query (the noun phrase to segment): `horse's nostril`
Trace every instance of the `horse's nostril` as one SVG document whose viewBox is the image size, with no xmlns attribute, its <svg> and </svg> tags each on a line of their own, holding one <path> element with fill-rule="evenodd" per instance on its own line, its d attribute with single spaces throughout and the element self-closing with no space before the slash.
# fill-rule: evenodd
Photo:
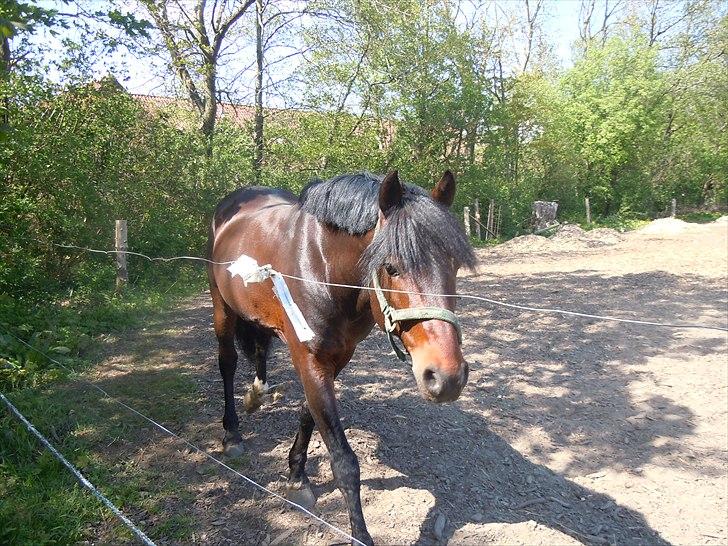
<svg viewBox="0 0 728 546">
<path fill-rule="evenodd" d="M 430 399 L 440 402 L 456 400 L 467 381 L 468 375 L 468 369 L 467 364 L 463 364 L 457 373 L 450 374 L 446 374 L 441 371 L 434 365 L 429 366 L 423 370 L 421 378 L 422 386 Z"/>
<path fill-rule="evenodd" d="M 441 392 L 443 387 L 443 382 L 439 373 L 435 369 L 431 368 L 427 368 L 423 373 L 423 380 L 428 392 L 434 396 L 438 396 Z"/>
</svg>

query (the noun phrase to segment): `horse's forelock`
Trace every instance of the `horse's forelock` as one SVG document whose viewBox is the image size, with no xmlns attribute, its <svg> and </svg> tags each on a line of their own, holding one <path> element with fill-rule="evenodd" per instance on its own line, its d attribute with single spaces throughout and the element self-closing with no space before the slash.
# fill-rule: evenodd
<svg viewBox="0 0 728 546">
<path fill-rule="evenodd" d="M 416 185 L 406 184 L 402 203 L 387 212 L 387 220 L 361 258 L 360 263 L 365 281 L 388 260 L 396 261 L 404 270 L 420 274 L 455 260 L 461 267 L 474 268 L 476 260 L 472 248 L 462 228 L 449 210 L 432 200 L 429 193 Z M 378 191 L 382 177 L 367 172 L 341 175 L 326 181 L 315 180 L 302 191 L 299 202 L 302 209 L 318 218 L 321 222 L 354 235 L 361 235 L 374 228 L 378 220 Z"/>
<path fill-rule="evenodd" d="M 472 269 L 476 263 L 475 255 L 466 235 L 453 215 L 441 205 L 433 201 L 425 191 L 415 186 L 408 186 L 417 189 L 406 193 L 402 205 L 389 213 L 386 221 L 362 256 L 360 262 L 367 281 L 380 268 L 388 261 L 393 261 L 405 271 L 418 274 L 437 269 L 453 260 L 460 266 Z"/>
</svg>

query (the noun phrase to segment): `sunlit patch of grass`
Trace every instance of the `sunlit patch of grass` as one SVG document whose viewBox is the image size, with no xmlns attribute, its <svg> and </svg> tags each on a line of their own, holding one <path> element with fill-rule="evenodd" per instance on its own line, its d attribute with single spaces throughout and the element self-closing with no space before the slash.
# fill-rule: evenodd
<svg viewBox="0 0 728 546">
<path fill-rule="evenodd" d="M 471 245 L 475 248 L 491 247 L 506 241 L 509 238 L 505 237 L 483 239 L 479 239 L 475 236 L 471 236 L 470 239 Z"/>
<path fill-rule="evenodd" d="M 620 232 L 632 231 L 640 228 L 650 223 L 649 219 L 631 216 L 612 215 L 605 217 L 600 217 L 593 219 L 592 223 L 588 225 L 585 221 L 579 225 L 586 230 L 590 230 L 600 228 L 610 228 Z"/>
<path fill-rule="evenodd" d="M 53 444 L 123 511 L 142 519 L 162 513 L 170 500 L 188 498 L 190 494 L 174 473 L 140 466 L 134 458 L 141 452 L 137 446 L 150 444 L 150 425 L 73 377 L 67 382 L 59 382 L 39 388 L 19 389 L 9 395 L 13 402 Z M 69 544 L 88 540 L 115 543 L 132 541 L 131 536 L 87 490 L 80 487 L 68 471 L 37 443 L 28 432 L 5 412 L 0 413 L 0 544 Z M 199 395 L 191 377 L 176 370 L 168 370 L 136 371 L 105 387 L 114 395 L 159 421 L 179 428 L 189 419 Z M 192 522 L 184 516 L 173 517 L 152 529 L 152 535 L 178 542 L 188 539 L 192 531 Z"/>
<path fill-rule="evenodd" d="M 193 269 L 181 269 L 175 278 L 158 277 L 155 284 L 130 285 L 120 294 L 106 286 L 87 286 L 67 294 L 48 295 L 39 301 L 28 300 L 22 295 L 0 294 L 0 387 L 4 392 L 25 387 L 38 387 L 66 378 L 68 373 L 40 353 L 46 353 L 67 368 L 81 370 L 88 367 L 98 346 L 97 337 L 102 334 L 123 331 L 159 317 L 162 311 L 182 297 L 198 292 L 204 285 L 204 272 L 198 267 Z M 18 341 L 16 336 L 31 345 L 32 349 Z"/>
</svg>

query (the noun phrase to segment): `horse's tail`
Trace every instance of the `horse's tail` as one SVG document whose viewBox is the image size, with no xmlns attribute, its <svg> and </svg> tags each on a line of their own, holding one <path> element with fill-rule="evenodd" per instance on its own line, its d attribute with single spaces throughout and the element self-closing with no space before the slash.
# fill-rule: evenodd
<svg viewBox="0 0 728 546">
<path fill-rule="evenodd" d="M 205 251 L 205 257 L 207 260 L 214 261 L 213 253 L 215 238 L 215 214 L 210 222 L 208 233 L 208 238 Z M 212 263 L 208 262 L 207 265 L 208 280 L 211 285 L 214 283 L 214 278 L 212 268 Z"/>
</svg>

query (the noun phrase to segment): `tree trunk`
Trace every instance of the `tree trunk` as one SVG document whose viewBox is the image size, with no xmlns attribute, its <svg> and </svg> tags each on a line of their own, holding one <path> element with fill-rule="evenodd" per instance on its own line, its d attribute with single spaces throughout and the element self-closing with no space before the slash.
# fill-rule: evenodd
<svg viewBox="0 0 728 546">
<path fill-rule="evenodd" d="M 10 71 L 10 61 L 11 51 L 9 38 L 3 35 L 0 44 L 0 81 L 8 80 Z M 0 124 L 3 128 L 9 126 L 9 114 L 10 100 L 7 94 L 2 99 L 2 117 Z"/>
<path fill-rule="evenodd" d="M 263 103 L 263 73 L 264 69 L 263 46 L 263 5 L 262 0 L 256 0 L 256 80 L 255 85 L 254 154 L 254 161 L 253 165 L 254 177 L 256 184 L 262 184 L 262 166 L 264 151 L 264 126 Z"/>
<path fill-rule="evenodd" d="M 206 153 L 207 157 L 212 157 L 213 149 L 213 136 L 216 124 L 217 108 L 216 65 L 212 61 L 206 67 L 205 81 L 205 89 L 204 108 L 202 113 L 201 132 L 205 139 Z"/>
</svg>

